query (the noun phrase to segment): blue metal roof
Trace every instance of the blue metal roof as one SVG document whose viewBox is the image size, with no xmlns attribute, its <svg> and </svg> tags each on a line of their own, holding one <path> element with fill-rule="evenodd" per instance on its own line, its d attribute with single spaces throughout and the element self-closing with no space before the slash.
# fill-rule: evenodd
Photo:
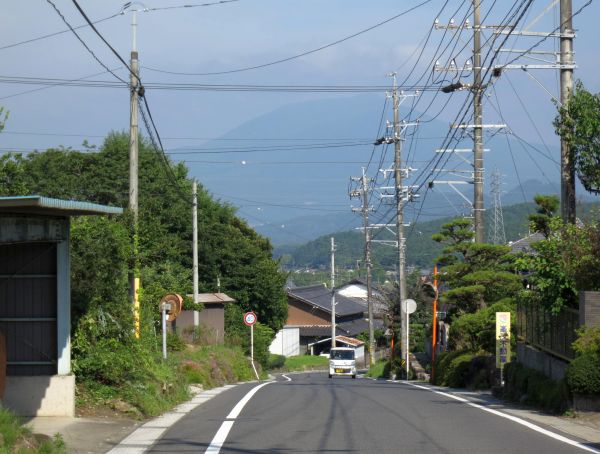
<svg viewBox="0 0 600 454">
<path fill-rule="evenodd" d="M 114 207 L 87 202 L 57 199 L 35 195 L 29 196 L 18 196 L 0 197 L 0 213 L 23 213 L 65 216 L 90 215 L 113 214 L 123 214 L 123 209 L 119 207 Z"/>
</svg>

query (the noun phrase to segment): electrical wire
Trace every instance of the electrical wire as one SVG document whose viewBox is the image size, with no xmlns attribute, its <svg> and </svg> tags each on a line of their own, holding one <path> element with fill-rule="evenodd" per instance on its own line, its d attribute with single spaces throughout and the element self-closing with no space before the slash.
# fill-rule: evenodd
<svg viewBox="0 0 600 454">
<path fill-rule="evenodd" d="M 243 72 L 267 67 L 290 61 L 296 59 L 318 52 L 344 42 L 361 35 L 386 24 L 406 15 L 415 10 L 431 2 L 433 0 L 425 0 L 420 3 L 374 25 L 361 30 L 348 36 L 314 49 L 302 52 L 289 57 L 262 64 L 223 71 L 219 71 L 200 73 L 191 73 L 170 71 L 144 66 L 145 69 L 152 71 L 173 75 L 198 76 L 219 75 Z"/>
<path fill-rule="evenodd" d="M 138 82 L 141 86 L 141 81 L 138 75 L 130 68 L 128 64 L 120 55 L 110 44 L 98 30 L 78 3 L 77 0 L 72 0 L 72 2 L 81 15 L 96 34 L 105 44 L 130 73 Z"/>
<path fill-rule="evenodd" d="M 90 26 L 87 23 L 82 25 L 74 27 L 71 27 L 67 29 L 33 38 L 26 40 L 6 45 L 0 47 L 0 50 L 11 48 L 22 45 L 34 42 L 66 33 L 83 28 Z M 107 21 L 116 17 L 122 14 L 121 12 L 109 16 L 98 20 L 92 23 L 97 24 Z"/>
<path fill-rule="evenodd" d="M 79 35 L 66 19 L 65 17 L 52 0 L 46 0 L 53 8 L 58 15 L 69 28 L 70 30 L 77 38 L 85 48 L 92 56 L 104 69 L 110 73 L 117 79 L 127 86 L 129 85 L 125 80 L 116 75 L 109 67 L 102 62 Z M 88 24 L 95 29 L 94 25 L 87 19 Z M 65 84 L 66 86 L 69 81 L 66 81 Z M 124 65 L 127 66 L 127 64 Z"/>
</svg>

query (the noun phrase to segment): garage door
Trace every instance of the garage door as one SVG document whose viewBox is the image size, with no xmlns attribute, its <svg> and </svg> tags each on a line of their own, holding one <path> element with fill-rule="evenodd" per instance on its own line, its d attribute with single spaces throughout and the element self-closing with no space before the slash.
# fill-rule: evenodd
<svg viewBox="0 0 600 454">
<path fill-rule="evenodd" d="M 0 245 L 0 330 L 6 335 L 7 361 L 7 375 L 54 375 L 57 370 L 56 322 L 57 308 L 57 275 L 56 243 L 38 242 Z"/>
</svg>

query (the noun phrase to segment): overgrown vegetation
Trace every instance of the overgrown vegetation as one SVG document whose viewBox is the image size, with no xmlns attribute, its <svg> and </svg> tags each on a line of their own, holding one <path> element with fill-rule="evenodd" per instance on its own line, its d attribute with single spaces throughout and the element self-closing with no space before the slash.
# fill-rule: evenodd
<svg viewBox="0 0 600 454">
<path fill-rule="evenodd" d="M 132 217 L 128 210 L 124 216 L 74 218 L 72 224 L 71 239 L 73 368 L 79 384 L 78 402 L 124 402 L 145 416 L 155 414 L 186 397 L 185 380 L 181 380 L 178 361 L 192 361 L 185 350 L 164 362 L 160 359 L 160 342 L 159 300 L 167 293 L 179 293 L 185 297 L 184 307 L 191 308 L 191 300 L 185 296 L 192 293 L 192 246 L 191 182 L 184 164 L 171 165 L 174 172 L 166 171 L 164 160 L 146 139 L 139 140 L 139 235 L 137 241 L 138 258 L 134 258 Z M 200 186 L 199 197 L 200 292 L 215 292 L 220 279 L 221 290 L 237 301 L 229 306 L 227 321 L 228 343 L 234 346 L 236 358 L 242 360 L 248 349 L 248 333 L 240 315 L 249 309 L 256 313 L 260 322 L 255 328 L 257 361 L 264 366 L 268 357 L 268 346 L 274 332 L 282 327 L 287 315 L 287 304 L 284 290 L 285 274 L 279 271 L 269 241 L 259 235 L 237 216 L 233 207 L 215 200 Z M 60 147 L 30 154 L 5 154 L 0 161 L 0 194 L 5 195 L 37 195 L 128 207 L 128 160 L 129 134 L 112 132 L 108 135 L 98 149 L 88 146 L 88 152 L 79 152 Z M 141 271 L 141 339 L 133 337 L 133 318 L 128 293 L 128 273 L 135 267 Z M 246 372 L 232 374 L 223 372 L 224 377 L 238 380 L 249 376 Z M 169 338 L 171 350 L 182 350 L 182 343 L 175 338 Z"/>
<path fill-rule="evenodd" d="M 42 454 L 66 454 L 67 450 L 64 443 L 59 435 L 52 438 L 41 437 L 33 435 L 30 430 L 23 426 L 21 419 L 14 415 L 7 409 L 0 407 L 0 453 L 31 454 L 37 453 Z"/>
<path fill-rule="evenodd" d="M 366 376 L 372 378 L 382 378 L 386 379 L 390 377 L 390 360 L 378 360 L 373 366 L 369 367 L 368 372 L 367 370 Z"/>
</svg>

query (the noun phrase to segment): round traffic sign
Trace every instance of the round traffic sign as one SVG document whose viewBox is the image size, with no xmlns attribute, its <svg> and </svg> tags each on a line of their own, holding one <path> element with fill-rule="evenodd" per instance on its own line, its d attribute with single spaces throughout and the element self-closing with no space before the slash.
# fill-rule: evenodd
<svg viewBox="0 0 600 454">
<path fill-rule="evenodd" d="M 244 314 L 244 322 L 247 326 L 251 326 L 255 324 L 257 320 L 257 317 L 255 313 L 251 311 Z"/>
<path fill-rule="evenodd" d="M 402 312 L 409 314 L 411 314 L 415 312 L 417 307 L 416 302 L 412 299 L 405 299 L 407 300 L 403 300 L 401 306 Z"/>
</svg>

